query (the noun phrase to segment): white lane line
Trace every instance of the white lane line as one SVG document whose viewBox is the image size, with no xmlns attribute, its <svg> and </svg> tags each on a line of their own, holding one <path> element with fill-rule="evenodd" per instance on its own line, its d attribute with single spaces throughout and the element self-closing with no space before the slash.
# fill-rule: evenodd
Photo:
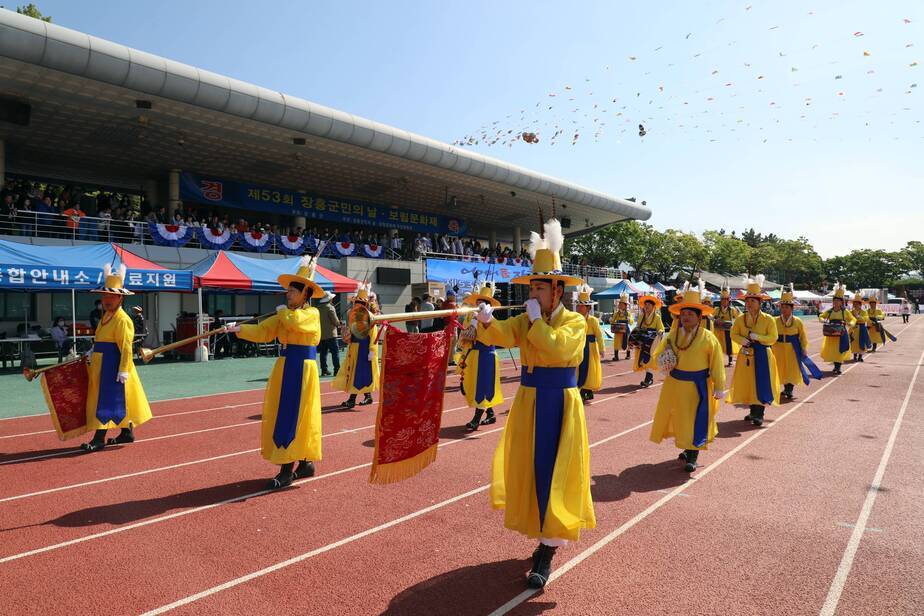
<svg viewBox="0 0 924 616">
<path fill-rule="evenodd" d="M 302 554 L 189 596 L 169 604 L 144 613 L 143 616 L 153 616 L 164 613 L 199 600 L 290 566 L 400 524 L 426 514 L 487 490 L 491 484 L 485 484 L 467 492 L 445 500 L 401 517 Z M 592 448 L 650 425 L 653 421 L 648 421 L 588 445 Z"/>
<path fill-rule="evenodd" d="M 832 581 L 825 601 L 820 611 L 820 616 L 833 616 L 836 611 L 844 588 L 849 576 L 861 539 L 867 527 L 868 520 L 881 487 L 882 480 L 911 397 L 924 357 L 924 351 L 922 351 L 896 420 L 877 469 L 838 568 Z"/>
</svg>

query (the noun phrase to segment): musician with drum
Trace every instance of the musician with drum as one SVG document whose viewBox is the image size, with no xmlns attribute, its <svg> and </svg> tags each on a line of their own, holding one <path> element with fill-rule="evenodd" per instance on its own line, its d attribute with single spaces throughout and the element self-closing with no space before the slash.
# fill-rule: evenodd
<svg viewBox="0 0 924 616">
<path fill-rule="evenodd" d="M 373 404 L 372 392 L 378 389 L 378 355 L 376 342 L 377 326 L 370 321 L 371 309 L 376 309 L 375 297 L 371 290 L 371 283 L 361 283 L 353 300 L 353 306 L 348 315 L 348 323 L 344 338 L 349 344 L 346 356 L 340 370 L 333 381 L 332 388 L 349 393 L 349 398 L 341 405 L 346 408 L 355 408 L 357 395 L 363 394 L 363 400 L 358 404 L 362 406 Z"/>
<path fill-rule="evenodd" d="M 880 344 L 884 346 L 888 340 L 896 341 L 896 337 L 891 334 L 884 326 L 885 315 L 884 311 L 878 308 L 878 300 L 874 295 L 869 298 L 867 314 L 870 322 L 869 333 L 872 344 L 871 352 L 877 352 L 877 348 Z"/>
<path fill-rule="evenodd" d="M 790 401 L 794 399 L 794 388 L 797 383 L 808 385 L 810 376 L 820 380 L 823 375 L 808 355 L 808 339 L 802 320 L 793 314 L 796 303 L 794 293 L 794 289 L 791 284 L 788 290 L 784 288 L 779 301 L 780 315 L 775 318 L 778 335 L 773 351 L 781 381 L 784 386 L 781 397 Z"/>
<path fill-rule="evenodd" d="M 124 288 L 126 266 L 121 264 L 115 274 L 107 263 L 104 267 L 104 282 L 102 287 L 91 292 L 101 294 L 102 309 L 103 313 L 94 334 L 94 343 L 89 355 L 86 428 L 95 432 L 93 438 L 80 446 L 83 451 L 92 452 L 103 449 L 107 445 L 132 443 L 134 439 L 133 428 L 142 424 L 152 417 L 150 406 L 134 365 L 132 345 L 135 331 L 132 319 L 122 308 L 124 297 L 134 293 Z M 116 437 L 106 440 L 107 429 L 120 428 L 120 433 Z"/>
<path fill-rule="evenodd" d="M 752 278 L 746 278 L 745 283 L 746 292 L 745 299 L 746 311 L 735 320 L 731 332 L 732 339 L 741 346 L 735 366 L 730 392 L 730 403 L 750 406 L 750 413 L 744 418 L 755 426 L 762 426 L 766 405 L 778 405 L 780 396 L 780 382 L 775 357 L 771 346 L 777 342 L 778 333 L 774 317 L 761 311 L 761 303 L 770 299 L 762 290 L 764 275 L 759 275 Z"/>
<path fill-rule="evenodd" d="M 818 315 L 819 320 L 823 322 L 823 339 L 821 355 L 824 360 L 835 364 L 832 374 L 836 376 L 842 374 L 841 366 L 848 358 L 850 354 L 850 340 L 848 330 L 855 322 L 853 315 L 845 309 L 845 301 L 846 287 L 835 282 L 835 290 L 832 302 L 832 307 Z"/>
<path fill-rule="evenodd" d="M 723 352 L 727 357 L 727 365 L 732 366 L 733 356 L 737 355 L 739 351 L 739 345 L 732 340 L 731 331 L 734 321 L 741 315 L 741 311 L 735 306 L 731 304 L 731 294 L 730 289 L 727 285 L 721 289 L 720 298 L 720 305 L 718 309 L 714 311 L 713 318 L 715 327 L 714 332 L 719 342 Z"/>
<path fill-rule="evenodd" d="M 715 336 L 703 326 L 702 318 L 710 314 L 713 308 L 703 302 L 700 290 L 691 290 L 688 281 L 680 295 L 681 301 L 671 305 L 669 309 L 678 324 L 662 341 L 656 351 L 659 366 L 667 373 L 659 398 L 649 439 L 657 444 L 672 436 L 676 447 L 682 450 L 679 457 L 687 472 L 694 472 L 698 466 L 699 450 L 706 450 L 717 434 L 716 415 L 720 402 L 725 396 L 726 378 L 723 353 Z"/>
<path fill-rule="evenodd" d="M 631 352 L 629 349 L 629 335 L 635 323 L 634 314 L 629 310 L 631 303 L 630 295 L 626 292 L 622 292 L 620 296 L 616 310 L 612 316 L 610 327 L 613 336 L 614 356 L 613 361 L 620 361 L 619 355 L 620 351 L 626 351 L 626 359 L 629 359 Z"/>
<path fill-rule="evenodd" d="M 581 394 L 582 400 L 587 401 L 594 399 L 594 392 L 599 390 L 602 385 L 602 368 L 601 359 L 605 354 L 605 342 L 599 320 L 591 314 L 596 302 L 590 297 L 594 289 L 585 283 L 578 288 L 576 304 L 576 311 L 584 317 L 586 325 L 585 343 L 582 361 L 578 369 L 578 384 Z"/>
<path fill-rule="evenodd" d="M 872 348 L 872 343 L 869 330 L 869 319 L 867 311 L 863 309 L 863 305 L 866 300 L 858 291 L 852 301 L 852 306 L 851 313 L 855 320 L 854 325 L 850 328 L 851 350 L 854 362 L 864 362 L 863 354 Z"/>
<path fill-rule="evenodd" d="M 494 408 L 504 402 L 500 378 L 500 366 L 495 346 L 484 342 L 472 314 L 466 315 L 460 337 L 462 353 L 458 366 L 462 374 L 461 388 L 468 406 L 474 409 L 473 418 L 465 425 L 468 431 L 477 430 L 480 425 L 490 425 L 496 422 Z M 467 306 L 479 306 L 486 303 L 496 308 L 502 304 L 494 297 L 495 291 L 493 283 L 486 283 L 481 286 L 476 286 L 471 293 L 464 298 L 462 303 Z"/>
<path fill-rule="evenodd" d="M 640 384 L 641 388 L 646 388 L 653 384 L 653 371 L 657 365 L 652 351 L 658 337 L 662 335 L 665 329 L 659 311 L 662 302 L 656 295 L 645 295 L 639 297 L 638 302 L 642 309 L 642 313 L 639 318 L 638 326 L 632 331 L 629 337 L 629 344 L 635 348 L 634 364 L 633 369 L 637 372 L 645 371 L 645 378 Z"/>
</svg>

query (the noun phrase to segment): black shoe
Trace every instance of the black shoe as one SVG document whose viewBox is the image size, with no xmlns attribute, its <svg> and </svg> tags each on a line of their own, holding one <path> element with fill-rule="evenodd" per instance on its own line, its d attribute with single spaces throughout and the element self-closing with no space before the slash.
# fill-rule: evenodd
<svg viewBox="0 0 924 616">
<path fill-rule="evenodd" d="M 837 376 L 842 374 L 841 367 L 841 363 L 835 363 L 834 365 L 834 369 L 832 372 L 833 375 Z"/>
<path fill-rule="evenodd" d="M 865 362 L 864 361 L 863 355 L 861 354 L 862 355 L 858 355 L 858 361 L 861 363 Z"/>
<path fill-rule="evenodd" d="M 373 399 L 370 393 L 366 393 L 363 398 L 362 402 L 359 403 L 361 406 L 370 405 L 373 403 Z"/>
<path fill-rule="evenodd" d="M 101 450 L 106 447 L 106 441 L 105 437 L 107 430 L 103 429 L 95 431 L 93 438 L 89 442 L 81 444 L 80 449 L 86 452 L 93 452 Z"/>
<path fill-rule="evenodd" d="M 698 467 L 698 463 L 697 463 L 699 451 L 697 450 L 685 450 L 682 455 L 686 463 L 684 469 L 686 472 L 691 473 L 695 471 Z"/>
<path fill-rule="evenodd" d="M 586 401 L 590 400 L 592 396 L 590 391 L 585 389 L 581 389 L 583 390 L 580 390 L 580 396 L 582 400 L 583 401 L 587 402 Z"/>
<path fill-rule="evenodd" d="M 342 407 L 350 409 L 354 408 L 356 405 L 355 401 L 355 397 L 351 397 L 351 398 L 345 401 L 341 404 Z"/>
<path fill-rule="evenodd" d="M 315 467 L 312 461 L 303 460 L 299 462 L 293 476 L 297 479 L 301 479 L 315 476 Z"/>
<path fill-rule="evenodd" d="M 293 463 L 288 463 L 281 466 L 281 470 L 268 484 L 268 489 L 279 489 L 290 486 L 293 483 L 294 475 L 292 471 Z"/>
<path fill-rule="evenodd" d="M 473 417 L 471 421 L 467 423 L 465 427 L 469 431 L 473 431 L 477 430 L 480 424 L 481 418 L 484 412 L 484 409 L 476 409 Z"/>
<path fill-rule="evenodd" d="M 133 443 L 134 441 L 133 430 L 130 424 L 130 428 L 123 428 L 118 436 L 107 440 L 107 445 L 126 444 Z"/>
<path fill-rule="evenodd" d="M 640 384 L 641 387 L 646 388 L 653 384 L 653 376 L 647 373 L 645 378 Z"/>
<path fill-rule="evenodd" d="M 551 562 L 558 547 L 541 544 L 534 553 L 534 565 L 527 577 L 527 587 L 536 589 L 543 588 L 546 584 L 551 574 Z"/>
<path fill-rule="evenodd" d="M 485 418 L 480 421 L 480 425 L 488 425 L 496 423 L 496 416 L 492 408 L 487 408 Z"/>
<path fill-rule="evenodd" d="M 764 411 L 764 407 L 760 406 L 755 406 L 752 411 L 751 415 L 751 419 L 752 425 L 759 427 L 763 425 Z"/>
<path fill-rule="evenodd" d="M 589 400 L 593 400 L 595 396 L 593 391 L 592 390 L 588 390 L 587 399 Z"/>
<path fill-rule="evenodd" d="M 331 373 L 328 371 L 322 371 L 321 374 L 321 376 L 331 376 Z"/>
</svg>

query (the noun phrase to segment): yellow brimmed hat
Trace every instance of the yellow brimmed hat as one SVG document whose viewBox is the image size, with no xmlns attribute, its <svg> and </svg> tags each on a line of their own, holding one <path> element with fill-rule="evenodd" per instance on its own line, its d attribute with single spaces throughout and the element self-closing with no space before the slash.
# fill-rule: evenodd
<svg viewBox="0 0 924 616">
<path fill-rule="evenodd" d="M 501 305 L 501 302 L 494 297 L 495 292 L 494 283 L 487 282 L 479 287 L 477 284 L 473 289 L 473 292 L 467 295 L 462 301 L 463 305 L 476 306 L 479 300 L 489 302 L 492 306 L 497 307 Z"/>
<path fill-rule="evenodd" d="M 107 294 L 126 296 L 135 295 L 129 290 L 124 288 L 124 282 L 127 271 L 126 265 L 121 264 L 115 273 L 112 272 L 111 265 L 107 263 L 103 267 L 104 281 L 101 287 L 90 291 L 94 293 Z"/>
<path fill-rule="evenodd" d="M 731 292 L 727 282 L 727 280 L 725 284 L 722 288 L 720 292 L 720 299 L 731 299 Z"/>
<path fill-rule="evenodd" d="M 624 291 L 620 295 L 618 302 L 618 304 L 625 304 L 628 308 L 631 304 L 631 299 L 629 293 Z"/>
<path fill-rule="evenodd" d="M 530 241 L 529 252 L 532 262 L 532 274 L 512 278 L 511 283 L 518 284 L 529 284 L 534 280 L 543 280 L 561 281 L 567 286 L 578 286 L 583 283 L 583 279 L 565 274 L 562 269 L 560 253 L 564 242 L 564 238 L 559 221 L 554 218 L 543 224 L 543 235 L 532 231 Z"/>
<path fill-rule="evenodd" d="M 870 296 L 867 301 L 868 301 L 869 304 L 878 304 L 878 299 L 874 296 Z"/>
<path fill-rule="evenodd" d="M 640 307 L 644 307 L 645 303 L 650 301 L 655 304 L 655 309 L 659 309 L 661 307 L 662 303 L 661 299 L 655 295 L 649 294 L 647 295 L 643 295 L 638 298 L 637 303 Z"/>
<path fill-rule="evenodd" d="M 581 305 L 593 306 L 598 303 L 591 298 L 594 289 L 585 282 L 578 287 L 577 294 L 576 304 Z"/>
<path fill-rule="evenodd" d="M 791 282 L 788 290 L 784 290 L 781 294 L 778 304 L 786 304 L 794 306 L 797 304 L 794 294 L 794 288 Z"/>
<path fill-rule="evenodd" d="M 713 308 L 702 301 L 706 291 L 704 283 L 701 279 L 697 288 L 692 287 L 689 282 L 685 282 L 682 293 L 677 295 L 682 301 L 676 302 L 669 307 L 669 312 L 674 315 L 679 315 L 682 309 L 694 309 L 700 312 L 702 316 L 710 316 L 713 312 Z"/>
<path fill-rule="evenodd" d="M 835 285 L 835 289 L 833 297 L 835 299 L 840 299 L 844 301 L 846 293 L 846 286 L 836 282 Z"/>
<path fill-rule="evenodd" d="M 283 274 L 278 277 L 278 282 L 286 290 L 293 283 L 304 286 L 309 297 L 317 299 L 324 297 L 326 295 L 324 290 L 316 283 L 313 280 L 315 272 L 315 262 L 313 258 L 308 256 L 304 256 L 300 259 L 298 269 L 295 274 Z"/>
<path fill-rule="evenodd" d="M 862 296 L 860 292 L 856 292 L 852 300 L 852 303 L 862 303 L 866 301 L 868 299 L 864 296 Z"/>
<path fill-rule="evenodd" d="M 374 297 L 371 291 L 371 283 L 361 281 L 355 294 L 351 300 L 353 303 L 358 302 L 368 305 L 371 297 Z"/>
<path fill-rule="evenodd" d="M 758 275 L 753 278 L 748 277 L 745 281 L 745 295 L 744 299 L 755 298 L 764 301 L 771 299 L 762 289 L 765 279 L 764 275 Z"/>
</svg>

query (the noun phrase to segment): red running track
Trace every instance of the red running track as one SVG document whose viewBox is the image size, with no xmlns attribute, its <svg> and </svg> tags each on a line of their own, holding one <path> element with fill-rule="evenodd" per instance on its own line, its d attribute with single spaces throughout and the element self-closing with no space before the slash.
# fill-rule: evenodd
<svg viewBox="0 0 924 616">
<path fill-rule="evenodd" d="M 598 528 L 558 552 L 556 577 L 542 594 L 523 593 L 532 542 L 502 528 L 502 514 L 491 510 L 487 501 L 490 460 L 505 418 L 468 436 L 463 426 L 470 416 L 458 391 L 448 390 L 438 461 L 414 479 L 392 486 L 368 485 L 372 410 L 324 414 L 324 457 L 317 477 L 277 493 L 264 493 L 264 482 L 275 470 L 258 455 L 260 391 L 155 403 L 157 419 L 140 428 L 138 443 L 89 455 L 70 455 L 48 430 L 47 417 L 0 421 L 0 584 L 5 591 L 0 613 L 147 612 L 369 614 L 515 614 L 820 613 L 834 604 L 837 613 L 921 613 L 924 602 L 918 581 L 924 578 L 921 507 L 924 502 L 924 469 L 915 448 L 924 432 L 924 375 L 917 375 L 924 347 L 924 320 L 916 319 L 898 341 L 840 376 L 797 390 L 797 401 L 766 412 L 770 421 L 758 430 L 740 420 L 745 412 L 727 405 L 720 412 L 720 438 L 700 458 L 705 464 L 690 480 L 679 468 L 674 447 L 646 439 L 659 387 L 641 390 L 628 362 L 605 362 L 604 390 L 587 409 Z M 819 326 L 809 323 L 812 352 L 819 347 Z M 511 379 L 503 387 L 510 400 L 517 384 Z M 323 397 L 324 405 L 337 402 L 341 393 Z"/>
</svg>

